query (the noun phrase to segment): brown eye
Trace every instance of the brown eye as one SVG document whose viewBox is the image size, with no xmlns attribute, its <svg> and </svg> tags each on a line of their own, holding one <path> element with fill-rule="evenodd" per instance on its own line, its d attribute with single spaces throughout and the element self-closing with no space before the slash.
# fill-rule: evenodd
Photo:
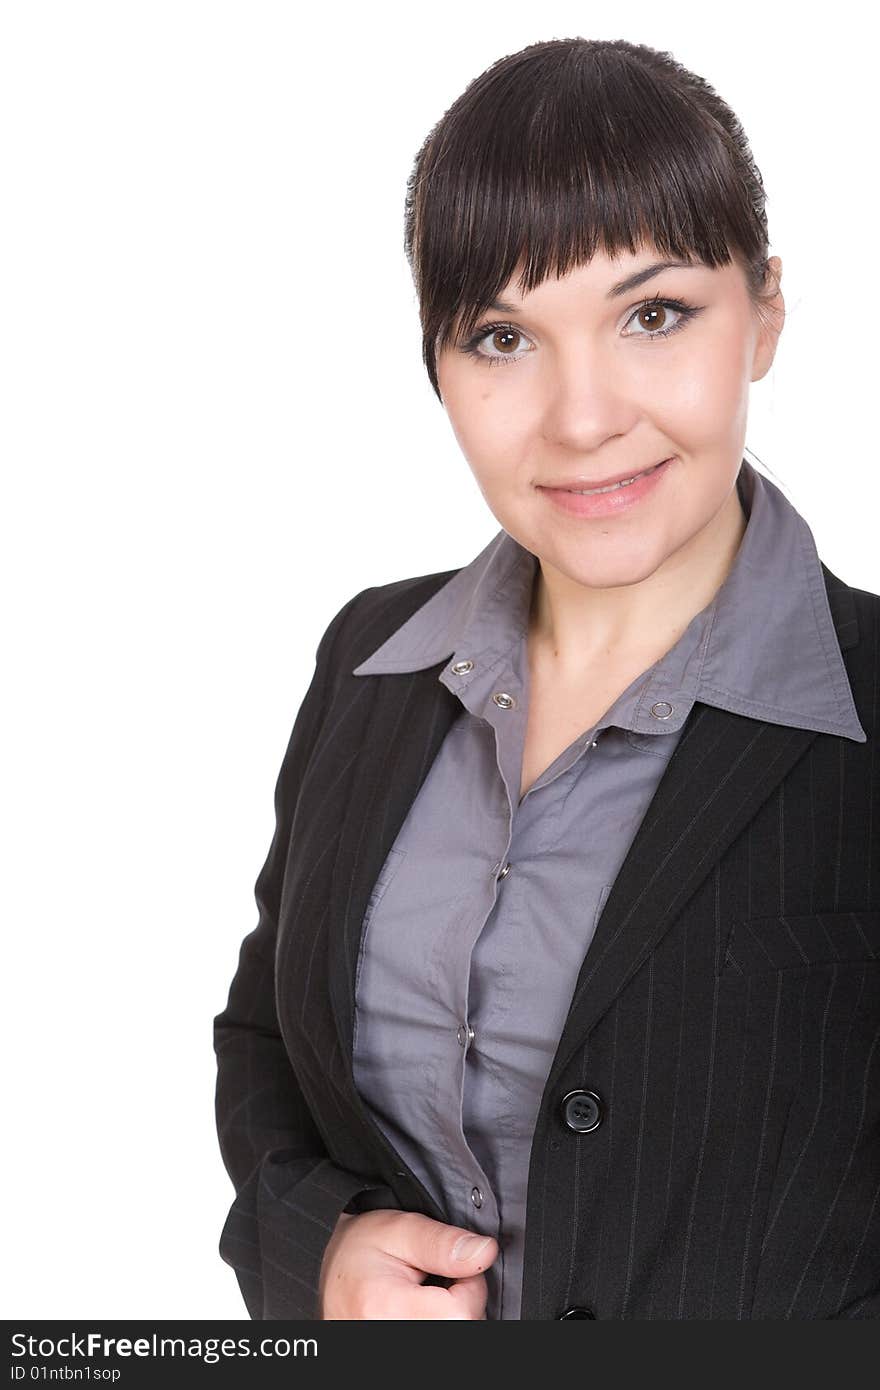
<svg viewBox="0 0 880 1390">
<path fill-rule="evenodd" d="M 491 341 L 494 347 L 506 355 L 515 349 L 517 340 L 521 337 L 518 331 L 508 328 L 495 331 L 492 335 Z"/>
<path fill-rule="evenodd" d="M 464 352 L 491 366 L 501 364 L 512 364 L 520 361 L 523 356 L 532 350 L 526 345 L 529 341 L 522 332 L 509 324 L 496 323 L 483 325 L 463 347 Z"/>
<path fill-rule="evenodd" d="M 634 310 L 628 321 L 637 331 L 630 330 L 625 336 L 644 339 L 649 342 L 663 339 L 685 327 L 689 320 L 701 312 L 701 307 L 694 306 L 677 299 L 666 299 L 658 296 L 645 301 Z"/>
<path fill-rule="evenodd" d="M 638 320 L 643 327 L 649 331 L 661 330 L 666 326 L 667 310 L 663 304 L 650 304 L 642 307 L 638 312 Z"/>
</svg>

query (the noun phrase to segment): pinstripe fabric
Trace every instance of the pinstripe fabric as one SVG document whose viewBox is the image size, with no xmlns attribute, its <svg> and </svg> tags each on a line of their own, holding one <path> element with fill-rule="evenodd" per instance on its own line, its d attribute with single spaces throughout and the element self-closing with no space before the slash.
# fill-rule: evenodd
<svg viewBox="0 0 880 1390">
<path fill-rule="evenodd" d="M 753 718 L 696 702 L 609 895 L 581 969 L 538 1114 L 529 1169 L 522 1319 L 557 1319 L 574 1304 L 607 1319 L 880 1317 L 880 1194 L 878 765 L 874 750 L 880 670 L 880 597 L 845 585 L 823 566 L 824 583 L 866 743 Z M 454 574 L 455 570 L 365 590 L 339 611 L 319 646 L 314 677 L 299 712 L 276 786 L 276 832 L 256 888 L 260 921 L 243 943 L 226 1009 L 215 1019 L 218 1133 L 236 1195 L 221 1236 L 220 1253 L 234 1268 L 252 1318 L 315 1318 L 321 1259 L 338 1213 L 358 1191 L 370 1203 L 449 1219 L 381 1133 L 358 1096 L 351 1073 L 354 979 L 363 913 L 377 874 L 461 705 L 437 678 L 443 663 L 419 671 L 357 679 L 351 672 Z M 596 1131 L 575 1135 L 561 1122 L 560 1098 L 581 1086 L 601 1094 L 607 1117 Z"/>
</svg>

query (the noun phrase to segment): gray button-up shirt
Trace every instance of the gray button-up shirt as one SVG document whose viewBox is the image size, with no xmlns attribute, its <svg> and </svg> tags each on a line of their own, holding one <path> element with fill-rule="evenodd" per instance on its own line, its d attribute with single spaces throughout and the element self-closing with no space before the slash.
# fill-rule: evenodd
<svg viewBox="0 0 880 1390">
<path fill-rule="evenodd" d="M 519 1319 L 528 1172 L 535 1121 L 578 973 L 608 894 L 696 700 L 760 719 L 865 741 L 837 641 L 812 530 L 780 490 L 743 459 L 737 485 L 748 523 L 731 570 L 710 604 L 694 617 L 672 649 L 630 684 L 602 717 L 569 745 L 519 799 L 528 696 L 526 630 L 538 559 L 503 530 L 354 671 L 355 676 L 410 671 L 450 659 L 438 677 L 463 704 L 382 867 L 365 913 L 356 981 L 354 1063 L 357 1088 L 393 1145 L 444 1207 L 452 1223 L 497 1237 L 501 1252 L 487 1272 L 487 1319 Z"/>
</svg>

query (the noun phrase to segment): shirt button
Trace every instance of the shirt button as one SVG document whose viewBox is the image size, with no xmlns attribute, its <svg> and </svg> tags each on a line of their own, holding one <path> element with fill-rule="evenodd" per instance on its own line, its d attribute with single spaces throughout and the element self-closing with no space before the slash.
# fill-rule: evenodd
<svg viewBox="0 0 880 1390">
<path fill-rule="evenodd" d="M 462 659 L 454 663 L 451 668 L 452 673 L 459 675 L 465 674 L 473 669 L 474 665 L 473 660 L 467 659 Z"/>
<path fill-rule="evenodd" d="M 501 708 L 506 709 L 513 709 L 516 705 L 516 701 L 514 697 L 508 693 L 504 692 L 495 692 L 492 696 L 493 701 Z"/>
<path fill-rule="evenodd" d="M 475 1036 L 473 1028 L 469 1025 L 460 1025 L 457 1031 L 457 1037 L 459 1044 L 463 1047 L 469 1046 L 473 1041 Z"/>
<path fill-rule="evenodd" d="M 578 1319 L 595 1319 L 595 1312 L 584 1306 L 573 1306 L 568 1308 L 558 1316 L 557 1320 Z"/>
<path fill-rule="evenodd" d="M 474 1186 L 471 1192 L 471 1198 L 473 1205 L 477 1208 L 481 1208 L 483 1200 L 483 1195 L 479 1187 Z"/>
<path fill-rule="evenodd" d="M 651 710 L 652 715 L 659 719 L 666 719 L 670 717 L 674 711 L 674 706 L 670 703 L 666 701 L 660 701 L 652 705 Z"/>
<path fill-rule="evenodd" d="M 507 862 L 498 874 L 497 876 L 498 880 L 503 879 L 509 873 L 511 866 L 510 862 Z"/>
</svg>

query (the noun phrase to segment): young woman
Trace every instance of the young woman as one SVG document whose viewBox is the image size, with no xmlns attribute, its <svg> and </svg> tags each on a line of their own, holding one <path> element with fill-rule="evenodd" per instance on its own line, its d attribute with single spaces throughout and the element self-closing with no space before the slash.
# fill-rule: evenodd
<svg viewBox="0 0 880 1390">
<path fill-rule="evenodd" d="M 625 41 L 540 42 L 499 61 L 466 88 L 421 146 L 407 191 L 406 245 L 420 299 L 426 371 L 500 531 L 470 565 L 363 590 L 329 622 L 277 781 L 275 836 L 255 888 L 260 922 L 245 940 L 225 1011 L 215 1019 L 218 1136 L 236 1194 L 219 1245 L 254 1318 L 397 1319 L 776 1319 L 880 1316 L 880 877 L 877 727 L 880 599 L 835 577 L 820 560 L 807 521 L 743 456 L 750 384 L 770 369 L 784 317 L 779 257 L 768 258 L 763 186 L 737 119 L 712 89 L 666 54 Z"/>
</svg>

